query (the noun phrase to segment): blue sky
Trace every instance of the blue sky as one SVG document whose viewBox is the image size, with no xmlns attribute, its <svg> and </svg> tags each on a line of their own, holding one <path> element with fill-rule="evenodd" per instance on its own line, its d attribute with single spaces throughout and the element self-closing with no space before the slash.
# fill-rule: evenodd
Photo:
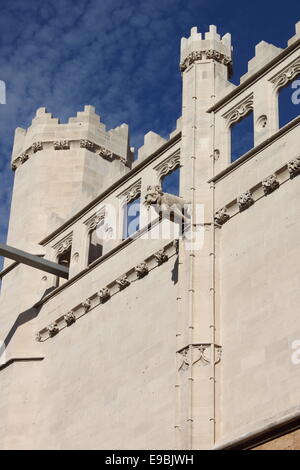
<svg viewBox="0 0 300 470">
<path fill-rule="evenodd" d="M 247 61 L 253 57 L 255 45 L 263 39 L 283 48 L 294 33 L 295 22 L 300 19 L 299 0 L 290 0 L 285 4 L 268 0 L 251 2 L 211 0 L 80 0 L 39 1 L 35 0 L 0 0 L 0 79 L 7 83 L 7 104 L 0 107 L 0 242 L 5 242 L 13 176 L 9 164 L 15 127 L 29 127 L 37 108 L 43 106 L 64 122 L 87 104 L 93 104 L 109 129 L 125 122 L 129 123 L 131 134 L 131 145 L 138 147 L 142 144 L 144 134 L 152 130 L 165 137 L 174 129 L 176 120 L 181 115 L 181 79 L 178 66 L 180 37 L 188 36 L 191 26 L 198 26 L 199 31 L 206 31 L 209 24 L 216 24 L 221 34 L 228 32 L 232 34 L 234 49 L 234 82 L 238 83 L 240 75 L 247 71 Z"/>
</svg>

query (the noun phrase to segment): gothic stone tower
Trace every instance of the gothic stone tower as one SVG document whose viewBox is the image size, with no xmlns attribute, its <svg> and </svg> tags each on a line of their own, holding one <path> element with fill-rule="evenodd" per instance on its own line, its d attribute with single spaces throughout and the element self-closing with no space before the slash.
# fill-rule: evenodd
<svg viewBox="0 0 300 470">
<path fill-rule="evenodd" d="M 7 261 L 1 276 L 0 324 L 3 343 L 0 368 L 0 447 L 31 449 L 219 449 L 300 447 L 299 380 L 300 227 L 299 218 L 300 179 L 299 114 L 295 97 L 283 103 L 287 92 L 295 86 L 300 72 L 300 22 L 284 50 L 263 41 L 258 44 L 239 85 L 231 84 L 232 54 L 230 34 L 221 37 L 213 25 L 203 35 L 193 27 L 190 36 L 182 39 L 180 66 L 183 81 L 182 114 L 168 140 L 150 131 L 133 162 L 127 125 L 107 132 L 91 106 L 63 125 L 41 108 L 28 131 L 17 129 L 12 160 L 15 182 L 7 243 L 69 266 L 69 279 L 63 282 L 49 274 Z M 182 236 L 175 215 L 165 215 L 173 200 L 180 210 L 185 202 L 189 208 Z M 292 104 L 290 117 L 286 119 L 285 106 Z M 156 209 L 147 203 L 157 201 Z"/>
</svg>

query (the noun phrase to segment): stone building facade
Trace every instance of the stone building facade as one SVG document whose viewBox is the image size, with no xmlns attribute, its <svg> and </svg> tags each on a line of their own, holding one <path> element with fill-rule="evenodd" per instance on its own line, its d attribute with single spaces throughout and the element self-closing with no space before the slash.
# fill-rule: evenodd
<svg viewBox="0 0 300 470">
<path fill-rule="evenodd" d="M 180 67 L 183 81 L 182 114 L 168 140 L 150 131 L 134 160 L 127 124 L 108 131 L 91 105 L 63 125 L 43 108 L 39 109 L 29 129 L 16 129 L 12 160 L 15 179 L 7 244 L 70 267 L 68 281 L 8 260 L 1 274 L 0 321 L 3 342 L 0 372 L 0 448 L 5 449 L 208 449 L 299 448 L 300 408 L 300 368 L 297 351 L 300 346 L 300 224 L 299 213 L 300 187 L 300 113 L 281 124 L 281 93 L 300 79 L 300 22 L 284 50 L 262 41 L 256 47 L 256 53 L 239 85 L 231 84 L 232 50 L 230 34 L 221 37 L 213 25 L 203 36 L 193 27 L 189 38 L 182 38 Z M 166 184 L 174 173 L 181 175 L 179 187 Z M 240 131 L 236 140 L 236 129 L 248 121 L 250 128 Z M 168 207 L 175 204 L 177 210 L 168 213 Z M 295 87 L 294 104 L 296 109 L 298 95 Z M 254 142 L 245 148 L 248 137 Z M 233 149 L 239 149 L 241 154 L 233 155 Z"/>
</svg>

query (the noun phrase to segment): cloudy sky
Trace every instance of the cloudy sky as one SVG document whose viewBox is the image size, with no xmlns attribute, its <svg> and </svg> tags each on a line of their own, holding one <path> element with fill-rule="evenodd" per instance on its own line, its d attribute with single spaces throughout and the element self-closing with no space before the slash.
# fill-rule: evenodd
<svg viewBox="0 0 300 470">
<path fill-rule="evenodd" d="M 109 129 L 127 121 L 131 131 L 131 144 L 136 147 L 142 145 L 143 135 L 151 129 L 165 137 L 174 129 L 176 120 L 181 115 L 181 79 L 178 67 L 180 38 L 189 35 L 190 28 L 196 24 L 201 32 L 207 31 L 209 24 L 216 24 L 221 34 L 231 32 L 233 37 L 235 70 L 233 81 L 237 83 L 241 74 L 246 72 L 247 62 L 254 54 L 254 45 L 263 39 L 285 48 L 287 40 L 293 35 L 295 22 L 300 19 L 299 0 L 288 0 L 284 9 L 281 2 L 254 0 L 247 2 L 227 0 L 54 0 L 0 0 L 0 79 L 5 81 L 7 88 L 7 104 L 0 106 L 0 242 L 5 242 L 13 177 L 9 164 L 15 127 L 28 127 L 38 107 L 44 106 L 63 122 L 83 108 L 86 103 L 94 105 Z"/>
</svg>

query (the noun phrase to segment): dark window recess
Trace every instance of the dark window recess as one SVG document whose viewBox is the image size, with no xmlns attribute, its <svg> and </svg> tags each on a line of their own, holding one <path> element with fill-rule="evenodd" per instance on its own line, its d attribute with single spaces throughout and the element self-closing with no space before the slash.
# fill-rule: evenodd
<svg viewBox="0 0 300 470">
<path fill-rule="evenodd" d="M 137 198 L 131 201 L 125 205 L 124 210 L 124 214 L 123 235 L 123 239 L 125 239 L 129 237 L 134 233 L 139 230 L 140 216 L 140 197 L 137 197 Z"/>
<path fill-rule="evenodd" d="M 233 124 L 230 129 L 231 131 L 231 162 L 233 162 L 246 153 L 254 147 L 254 124 L 253 111 L 250 111 L 246 116 L 236 123 Z"/>
<path fill-rule="evenodd" d="M 69 268 L 70 267 L 71 257 L 71 252 L 72 248 L 71 246 L 61 254 L 59 255 L 57 259 L 57 263 Z M 66 281 L 62 278 L 58 277 L 56 279 L 56 287 L 57 287 Z"/>
<path fill-rule="evenodd" d="M 278 97 L 279 121 L 279 127 L 281 128 L 294 119 L 300 115 L 300 73 L 295 79 L 290 82 L 284 87 L 279 90 Z"/>
<path fill-rule="evenodd" d="M 166 175 L 161 179 L 161 184 L 162 190 L 163 192 L 179 196 L 180 186 L 180 168 L 178 167 Z"/>
<path fill-rule="evenodd" d="M 100 239 L 100 234 L 97 234 L 97 231 L 98 227 L 96 228 L 90 232 L 89 244 L 88 263 L 89 264 L 90 264 L 99 258 L 103 255 L 103 243 L 101 237 Z"/>
</svg>

